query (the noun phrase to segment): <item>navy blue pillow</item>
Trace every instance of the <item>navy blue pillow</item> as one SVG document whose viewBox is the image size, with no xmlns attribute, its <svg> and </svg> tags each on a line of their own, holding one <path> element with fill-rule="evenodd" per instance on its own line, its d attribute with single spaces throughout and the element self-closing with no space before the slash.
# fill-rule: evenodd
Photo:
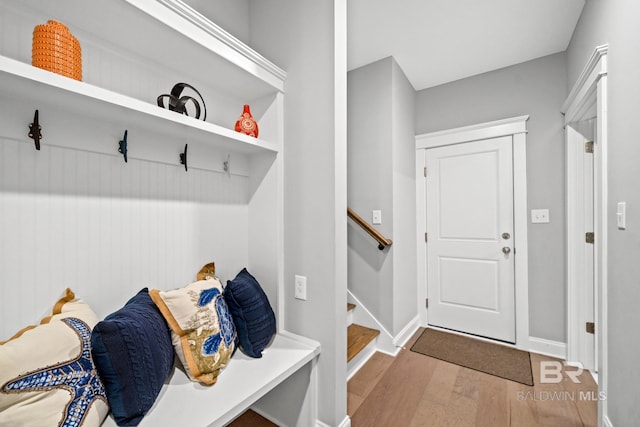
<svg viewBox="0 0 640 427">
<path fill-rule="evenodd" d="M 119 426 L 137 426 L 144 416 L 153 405 L 164 383 L 172 371 L 174 352 L 169 328 L 160 312 L 149 296 L 148 289 L 144 288 L 126 303 L 124 307 L 108 316 L 94 327 L 91 338 L 92 346 L 92 356 L 100 377 L 103 382 L 114 419 Z"/>
<path fill-rule="evenodd" d="M 244 268 L 233 280 L 227 281 L 227 285 L 223 293 L 236 327 L 240 347 L 246 355 L 256 358 L 261 358 L 263 349 L 267 346 L 276 332 L 276 325 L 275 316 L 267 297 L 257 280 Z"/>
</svg>

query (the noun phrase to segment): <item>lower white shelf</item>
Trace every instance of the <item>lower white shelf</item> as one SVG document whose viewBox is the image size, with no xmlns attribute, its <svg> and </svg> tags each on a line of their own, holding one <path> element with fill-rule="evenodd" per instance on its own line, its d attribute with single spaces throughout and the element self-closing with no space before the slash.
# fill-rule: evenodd
<svg viewBox="0 0 640 427">
<path fill-rule="evenodd" d="M 263 351 L 263 357 L 259 359 L 250 358 L 238 350 L 228 365 L 221 373 L 215 385 L 208 387 L 190 381 L 183 371 L 176 368 L 167 384 L 165 384 L 153 407 L 143 419 L 139 426 L 175 426 L 180 425 L 205 426 L 223 426 L 242 413 L 258 400 L 320 354 L 320 344 L 310 339 L 286 332 L 279 332 L 268 348 Z M 106 427 L 117 426 L 110 414 L 102 425 Z"/>
</svg>

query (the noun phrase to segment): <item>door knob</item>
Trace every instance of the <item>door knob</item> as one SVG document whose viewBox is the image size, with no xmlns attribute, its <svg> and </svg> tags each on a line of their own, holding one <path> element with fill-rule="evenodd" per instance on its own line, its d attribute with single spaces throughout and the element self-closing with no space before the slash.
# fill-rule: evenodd
<svg viewBox="0 0 640 427">
<path fill-rule="evenodd" d="M 504 240 L 508 240 L 511 237 L 509 233 L 505 232 L 506 233 L 502 233 L 502 237 Z"/>
<path fill-rule="evenodd" d="M 510 247 L 504 247 L 503 246 L 502 251 L 504 254 L 509 254 L 511 250 Z"/>
</svg>

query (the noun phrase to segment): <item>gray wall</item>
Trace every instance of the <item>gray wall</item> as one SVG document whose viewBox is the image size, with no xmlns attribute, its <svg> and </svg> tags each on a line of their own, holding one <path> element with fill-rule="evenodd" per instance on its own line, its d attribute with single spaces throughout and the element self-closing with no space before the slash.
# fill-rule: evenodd
<svg viewBox="0 0 640 427">
<path fill-rule="evenodd" d="M 282 0 L 258 0 L 250 2 L 251 45 L 286 71 L 284 114 L 285 121 L 284 174 L 284 218 L 285 292 L 286 330 L 319 340 L 322 350 L 318 366 L 319 388 L 318 393 L 319 419 L 330 426 L 339 425 L 346 416 L 346 262 L 347 254 L 346 179 L 346 24 L 346 1 Z M 294 274 L 307 276 L 307 302 L 294 299 Z"/>
<path fill-rule="evenodd" d="M 562 118 L 560 108 L 567 94 L 566 79 L 566 57 L 563 52 L 520 64 L 424 90 L 418 92 L 416 105 L 416 134 L 442 130 L 522 115 L 531 115 L 527 125 L 527 151 L 528 209 L 548 208 L 550 212 L 550 224 L 528 224 L 529 251 L 529 284 L 530 336 L 566 343 L 566 328 L 565 239 L 566 231 L 565 208 L 565 157 Z"/>
<path fill-rule="evenodd" d="M 249 42 L 250 29 L 249 26 L 249 0 L 185 0 L 185 2 L 218 25 L 245 43 Z"/>
<path fill-rule="evenodd" d="M 372 209 L 382 210 L 382 224 L 374 227 L 383 234 L 393 239 L 393 214 L 392 147 L 392 59 L 388 58 L 349 72 L 348 77 L 348 205 L 371 224 Z M 393 259 L 395 247 L 379 251 L 376 242 L 357 225 L 349 220 L 348 227 L 348 288 L 389 332 L 393 327 L 393 279 Z"/>
<path fill-rule="evenodd" d="M 608 106 L 608 212 L 609 216 L 608 235 L 608 317 L 607 321 L 608 343 L 608 388 L 607 393 L 608 415 L 613 425 L 620 426 L 637 425 L 640 418 L 637 387 L 640 382 L 640 370 L 638 366 L 638 355 L 640 351 L 640 337 L 637 332 L 637 327 L 640 323 L 640 310 L 636 307 L 640 297 L 640 194 L 638 187 L 640 176 L 638 164 L 640 153 L 636 126 L 640 109 L 640 34 L 637 29 L 640 18 L 640 3 L 635 0 L 587 0 L 586 4 L 567 51 L 569 88 L 573 85 L 596 46 L 608 43 L 608 83 L 609 87 Z M 615 222 L 616 204 L 620 201 L 627 201 L 627 227 L 624 231 L 616 229 Z"/>
<path fill-rule="evenodd" d="M 394 255 L 393 264 L 394 312 L 393 335 L 398 334 L 417 314 L 417 259 L 416 236 L 417 231 L 416 218 L 415 141 L 415 90 L 395 60 L 392 63 L 392 138 L 390 142 L 392 146 L 393 181 L 393 247 Z"/>
<path fill-rule="evenodd" d="M 387 330 L 394 335 L 400 332 L 417 313 L 416 292 L 415 151 L 414 124 L 415 91 L 402 71 L 393 58 L 389 57 L 348 73 L 348 203 L 358 214 L 371 223 L 372 210 L 382 210 L 382 224 L 374 227 L 393 240 L 393 245 L 383 251 L 377 250 L 377 243 L 353 222 L 349 222 L 349 288 L 354 294 Z"/>
</svg>

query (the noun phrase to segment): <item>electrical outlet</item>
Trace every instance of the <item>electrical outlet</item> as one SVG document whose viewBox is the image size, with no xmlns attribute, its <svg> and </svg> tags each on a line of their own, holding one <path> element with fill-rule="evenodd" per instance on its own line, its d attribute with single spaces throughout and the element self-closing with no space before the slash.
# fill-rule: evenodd
<svg viewBox="0 0 640 427">
<path fill-rule="evenodd" d="M 550 222 L 549 215 L 549 209 L 532 209 L 531 212 L 531 222 L 534 223 L 548 223 Z"/>
<path fill-rule="evenodd" d="M 295 275 L 295 289 L 294 291 L 295 295 L 294 295 L 296 299 L 305 300 L 307 300 L 307 278 L 304 276 Z"/>
</svg>

